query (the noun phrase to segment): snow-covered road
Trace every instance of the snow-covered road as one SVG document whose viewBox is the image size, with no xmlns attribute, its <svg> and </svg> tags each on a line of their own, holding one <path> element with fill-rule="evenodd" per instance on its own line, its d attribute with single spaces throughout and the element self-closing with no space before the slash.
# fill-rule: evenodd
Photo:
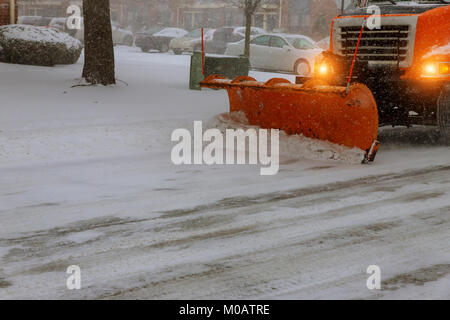
<svg viewBox="0 0 450 320">
<path fill-rule="evenodd" d="M 435 128 L 382 129 L 382 138 L 392 140 L 383 146 L 374 165 L 364 166 L 332 161 L 305 159 L 294 154 L 281 154 L 280 172 L 274 176 L 260 176 L 258 166 L 174 166 L 170 160 L 170 133 L 177 128 L 192 128 L 194 120 L 208 120 L 227 110 L 227 95 L 220 91 L 191 91 L 187 89 L 189 57 L 141 53 L 136 49 L 117 47 L 117 77 L 122 80 L 116 88 L 71 87 L 80 76 L 82 64 L 46 68 L 0 64 L 0 286 L 0 298 L 82 298 L 140 298 L 212 299 L 313 298 L 450 298 L 450 148 L 435 144 Z M 66 268 L 71 265 L 79 265 L 82 272 L 82 290 L 72 291 L 66 289 Z M 366 269 L 370 264 L 381 267 L 382 290 L 368 290 Z M 265 80 L 271 75 L 253 72 L 256 79 Z"/>
</svg>

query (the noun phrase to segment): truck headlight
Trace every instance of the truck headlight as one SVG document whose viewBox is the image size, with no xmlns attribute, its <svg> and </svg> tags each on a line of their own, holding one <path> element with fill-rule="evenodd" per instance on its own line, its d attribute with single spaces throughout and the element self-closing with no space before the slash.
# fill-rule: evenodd
<svg viewBox="0 0 450 320">
<path fill-rule="evenodd" d="M 318 69 L 318 73 L 322 76 L 326 76 L 328 73 L 329 72 L 329 68 L 327 64 L 323 63 L 321 63 L 320 65 L 319 63 Z"/>
<path fill-rule="evenodd" d="M 450 62 L 443 62 L 439 64 L 439 74 L 446 75 L 450 75 Z"/>
<path fill-rule="evenodd" d="M 319 77 L 323 78 L 328 77 L 333 73 L 333 69 L 331 65 L 328 61 L 324 60 L 322 60 L 315 63 L 315 74 Z"/>
<path fill-rule="evenodd" d="M 425 76 L 433 76 L 437 75 L 437 73 L 438 69 L 436 64 L 434 63 L 429 63 L 425 65 L 423 71 Z"/>
<path fill-rule="evenodd" d="M 423 72 L 423 76 L 428 77 L 430 77 L 442 75 L 450 75 L 450 62 L 443 62 L 439 63 L 428 63 L 424 65 Z"/>
</svg>

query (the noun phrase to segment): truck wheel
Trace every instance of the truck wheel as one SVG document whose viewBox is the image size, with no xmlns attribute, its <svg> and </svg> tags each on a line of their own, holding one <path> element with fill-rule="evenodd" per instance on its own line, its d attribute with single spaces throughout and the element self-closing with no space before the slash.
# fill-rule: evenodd
<svg viewBox="0 0 450 320">
<path fill-rule="evenodd" d="M 174 54 L 177 55 L 181 55 L 182 53 L 183 52 L 179 49 L 173 49 Z"/>
<path fill-rule="evenodd" d="M 443 88 L 437 103 L 437 121 L 443 143 L 450 146 L 450 84 L 446 84 Z"/>
<path fill-rule="evenodd" d="M 142 52 L 146 52 L 145 53 L 149 52 L 150 48 L 144 46 L 142 47 L 141 48 Z"/>
<path fill-rule="evenodd" d="M 300 60 L 297 60 L 294 66 L 294 74 L 299 75 L 306 76 L 310 75 L 311 71 L 311 68 L 308 62 L 309 61 L 307 61 L 303 59 L 298 59 Z"/>
</svg>

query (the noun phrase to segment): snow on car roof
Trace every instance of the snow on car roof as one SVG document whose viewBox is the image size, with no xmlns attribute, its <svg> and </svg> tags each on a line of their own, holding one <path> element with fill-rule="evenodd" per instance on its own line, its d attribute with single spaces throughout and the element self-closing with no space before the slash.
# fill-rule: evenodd
<svg viewBox="0 0 450 320">
<path fill-rule="evenodd" d="M 317 45 L 316 41 L 315 41 L 307 36 L 303 35 L 295 34 L 274 33 L 270 33 L 266 34 L 263 34 L 252 37 L 255 38 L 261 36 L 267 35 L 272 36 L 276 36 L 287 39 L 303 39 L 307 40 L 312 43 L 312 44 Z"/>
<path fill-rule="evenodd" d="M 239 33 L 243 34 L 245 33 L 245 29 L 247 28 L 243 27 L 234 27 L 234 28 L 233 32 L 235 33 Z M 257 27 L 251 27 L 251 31 L 256 31 L 260 33 L 261 34 L 265 34 L 266 32 L 265 30 Z"/>
<path fill-rule="evenodd" d="M 60 18 L 52 18 L 51 22 L 65 22 L 67 19 L 68 18 L 62 17 Z"/>
<path fill-rule="evenodd" d="M 158 32 L 153 35 L 157 36 L 162 35 L 168 36 L 171 36 L 178 37 L 186 35 L 188 33 L 186 30 L 178 28 L 168 27 L 169 28 L 165 28 Z"/>
<path fill-rule="evenodd" d="M 296 34 L 292 34 L 276 33 L 272 33 L 269 35 L 273 36 L 277 36 L 285 38 L 300 38 L 305 39 L 313 43 L 317 43 L 315 41 L 307 36 L 303 35 Z"/>
</svg>

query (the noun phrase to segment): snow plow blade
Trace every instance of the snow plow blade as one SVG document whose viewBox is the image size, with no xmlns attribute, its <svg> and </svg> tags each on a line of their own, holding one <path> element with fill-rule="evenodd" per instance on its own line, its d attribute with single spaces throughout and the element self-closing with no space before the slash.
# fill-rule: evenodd
<svg viewBox="0 0 450 320">
<path fill-rule="evenodd" d="M 217 75 L 211 75 L 201 82 L 201 86 L 214 89 L 227 89 L 230 103 L 230 112 L 244 111 L 250 125 L 256 125 L 267 129 L 271 128 L 283 130 L 288 134 L 302 134 L 307 137 L 323 140 L 353 148 L 357 147 L 366 152 L 365 162 L 373 162 L 378 146 L 377 138 L 378 132 L 378 114 L 376 102 L 370 90 L 365 85 L 357 83 L 352 85 L 347 93 L 345 87 L 329 86 L 321 80 L 310 80 L 303 85 L 293 84 L 285 79 L 274 78 L 264 83 L 247 76 L 242 76 L 229 80 Z"/>
</svg>

